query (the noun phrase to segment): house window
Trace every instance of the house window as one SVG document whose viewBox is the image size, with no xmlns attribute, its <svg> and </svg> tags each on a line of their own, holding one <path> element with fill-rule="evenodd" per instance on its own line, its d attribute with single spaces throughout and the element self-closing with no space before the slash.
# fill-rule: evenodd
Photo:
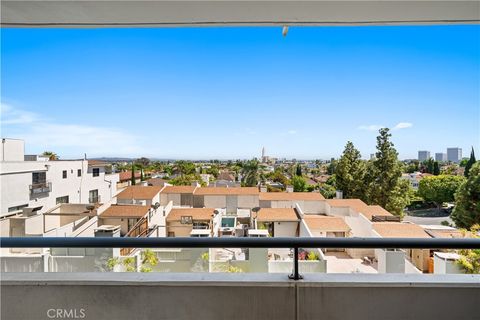
<svg viewBox="0 0 480 320">
<path fill-rule="evenodd" d="M 80 177 L 81 177 L 82 173 L 82 171 L 83 170 L 79 169 L 77 171 L 77 176 Z"/>
<path fill-rule="evenodd" d="M 193 222 L 193 217 L 191 216 L 181 216 L 181 224 L 192 224 Z"/>
<path fill-rule="evenodd" d="M 56 203 L 57 205 L 63 203 L 69 203 L 69 196 L 63 196 L 61 197 L 57 197 L 56 199 Z"/>
<path fill-rule="evenodd" d="M 63 170 L 62 173 L 62 178 L 65 179 L 67 178 L 67 170 Z"/>
<path fill-rule="evenodd" d="M 101 200 L 99 200 L 98 189 L 94 189 L 96 190 L 90 190 L 89 193 L 89 203 L 97 203 Z"/>
<path fill-rule="evenodd" d="M 8 212 L 13 212 L 22 210 L 24 208 L 28 207 L 28 204 L 23 204 L 25 205 L 22 205 L 11 207 L 8 208 Z"/>
<path fill-rule="evenodd" d="M 32 184 L 42 184 L 46 182 L 46 172 L 32 172 Z"/>
<path fill-rule="evenodd" d="M 100 172 L 100 169 L 98 168 L 93 168 L 92 173 L 93 173 L 93 177 L 98 177 Z"/>
</svg>

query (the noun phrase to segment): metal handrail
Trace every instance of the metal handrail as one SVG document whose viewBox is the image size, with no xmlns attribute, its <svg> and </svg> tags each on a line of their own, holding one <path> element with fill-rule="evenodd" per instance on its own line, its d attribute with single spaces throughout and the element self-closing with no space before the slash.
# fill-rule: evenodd
<svg viewBox="0 0 480 320">
<path fill-rule="evenodd" d="M 299 248 L 376 248 L 393 249 L 397 248 L 422 249 L 480 249 L 480 239 L 465 238 L 455 239 L 432 238 L 428 239 L 422 238 L 325 238 L 321 237 L 263 238 L 206 238 L 178 237 L 174 238 L 166 237 L 161 238 L 101 237 L 82 237 L 78 238 L 60 237 L 46 237 L 42 238 L 26 237 L 0 237 L 0 248 L 294 248 L 293 272 L 288 277 L 293 280 L 299 280 L 303 278 L 299 272 L 299 261 L 298 254 Z"/>
<path fill-rule="evenodd" d="M 379 248 L 392 249 L 397 248 L 422 249 L 480 249 L 480 239 L 468 238 L 449 239 L 439 238 L 359 238 L 355 237 L 349 238 L 299 237 L 253 238 L 224 238 L 172 237 L 136 238 L 128 237 L 77 237 L 73 238 L 65 237 L 0 237 L 0 248 L 71 248 L 75 247 L 96 248 L 120 248 L 127 247 L 150 248 L 236 248 L 242 247 L 247 248 Z"/>
</svg>

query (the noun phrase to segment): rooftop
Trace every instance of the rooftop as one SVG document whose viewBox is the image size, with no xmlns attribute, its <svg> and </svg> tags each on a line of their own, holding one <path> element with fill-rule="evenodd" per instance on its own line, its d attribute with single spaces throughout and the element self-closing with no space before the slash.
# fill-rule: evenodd
<svg viewBox="0 0 480 320">
<path fill-rule="evenodd" d="M 299 221 L 299 218 L 297 214 L 295 209 L 291 208 L 263 208 L 258 211 L 257 216 L 257 221 L 263 222 L 264 221 Z"/>
<path fill-rule="evenodd" d="M 150 208 L 149 206 L 129 205 L 112 205 L 101 214 L 99 218 L 141 218 L 145 216 L 148 212 Z"/>
<path fill-rule="evenodd" d="M 362 200 L 358 199 L 329 199 L 325 201 L 332 207 L 348 207 L 357 212 L 360 213 L 370 220 L 371 220 L 373 216 L 392 216 L 392 214 L 380 206 L 378 205 L 369 205 L 365 204 Z"/>
<path fill-rule="evenodd" d="M 197 187 L 193 186 L 166 186 L 162 189 L 161 193 L 167 194 L 169 193 L 188 194 L 193 194 L 193 193 Z"/>
<path fill-rule="evenodd" d="M 289 201 L 299 200 L 308 201 L 313 201 L 326 200 L 319 192 L 262 192 L 259 196 L 259 200 L 265 200 L 282 201 L 280 200 Z"/>
<path fill-rule="evenodd" d="M 161 190 L 162 188 L 158 186 L 128 186 L 121 192 L 117 195 L 117 199 L 131 199 L 150 200 L 154 198 Z"/>
<path fill-rule="evenodd" d="M 211 220 L 215 210 L 214 208 L 180 208 L 176 209 L 172 209 L 166 218 L 167 222 L 176 221 L 180 221 L 182 216 L 191 216 L 193 220 Z"/>
<path fill-rule="evenodd" d="M 373 229 L 381 236 L 385 238 L 430 238 L 430 236 L 425 232 L 423 228 L 415 224 L 410 223 L 392 222 L 374 222 L 373 225 Z"/>
<path fill-rule="evenodd" d="M 308 227 L 312 232 L 346 232 L 350 231 L 350 227 L 347 225 L 342 217 L 338 217 L 315 215 L 305 215 L 304 220 Z"/>
<path fill-rule="evenodd" d="M 127 181 L 131 179 L 132 173 L 131 171 L 124 171 L 119 173 L 119 180 L 122 181 Z M 139 178 L 141 177 L 141 173 L 139 172 L 134 172 L 135 178 Z"/>
<path fill-rule="evenodd" d="M 259 191 L 257 187 L 200 187 L 195 190 L 194 194 L 197 195 L 258 195 Z"/>
</svg>

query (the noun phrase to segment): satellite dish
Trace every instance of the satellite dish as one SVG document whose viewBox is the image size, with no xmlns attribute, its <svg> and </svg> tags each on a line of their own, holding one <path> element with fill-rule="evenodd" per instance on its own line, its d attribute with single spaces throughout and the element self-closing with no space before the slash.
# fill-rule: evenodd
<svg viewBox="0 0 480 320">
<path fill-rule="evenodd" d="M 91 211 L 91 210 L 95 209 L 95 206 L 93 205 L 88 205 L 87 204 L 86 209 Z"/>
</svg>

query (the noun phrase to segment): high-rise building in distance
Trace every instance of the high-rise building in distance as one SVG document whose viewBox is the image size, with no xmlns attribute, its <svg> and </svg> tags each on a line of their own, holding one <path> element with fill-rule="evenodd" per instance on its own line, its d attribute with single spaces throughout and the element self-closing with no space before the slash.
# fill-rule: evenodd
<svg viewBox="0 0 480 320">
<path fill-rule="evenodd" d="M 447 148 L 447 160 L 452 162 L 457 163 L 462 159 L 462 149 L 457 147 L 453 147 L 451 148 Z"/>
<path fill-rule="evenodd" d="M 445 153 L 435 153 L 435 161 L 439 162 L 443 162 L 447 161 L 447 154 Z"/>
<path fill-rule="evenodd" d="M 421 161 L 425 161 L 429 159 L 430 159 L 430 151 L 418 151 L 418 160 Z"/>
</svg>

